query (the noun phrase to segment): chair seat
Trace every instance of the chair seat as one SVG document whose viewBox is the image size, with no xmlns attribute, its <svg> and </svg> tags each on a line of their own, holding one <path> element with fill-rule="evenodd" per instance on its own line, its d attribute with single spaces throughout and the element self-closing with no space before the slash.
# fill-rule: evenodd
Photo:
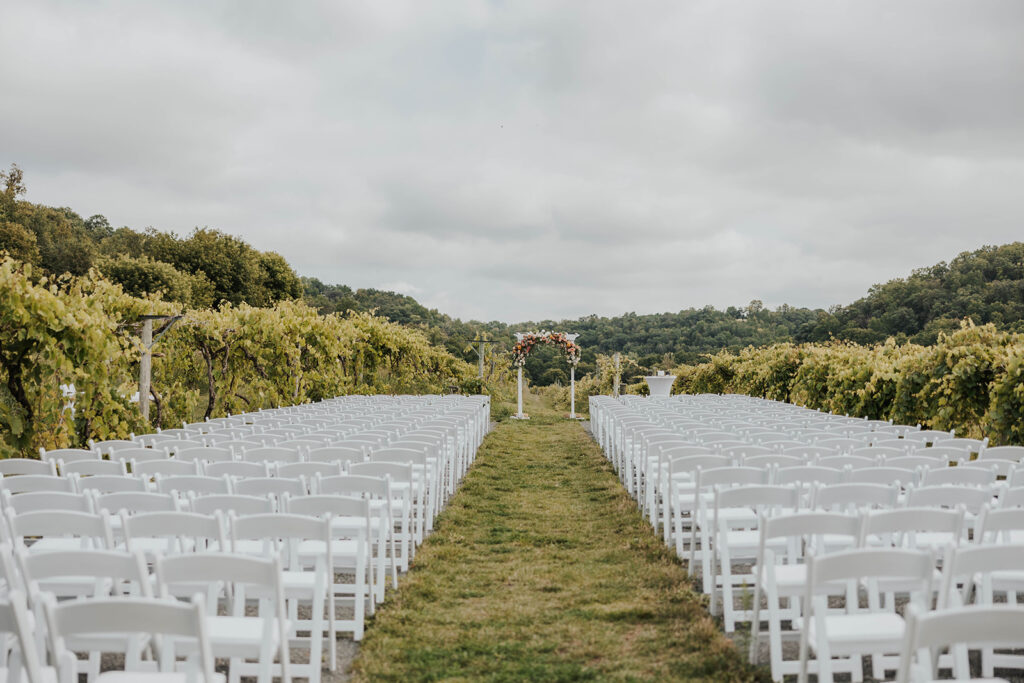
<svg viewBox="0 0 1024 683">
<path fill-rule="evenodd" d="M 99 674 L 94 680 L 98 683 L 185 683 L 191 681 L 202 681 L 199 677 L 190 677 L 184 673 L 170 672 L 162 673 L 158 672 L 112 671 Z M 214 681 L 221 682 L 227 682 L 224 674 L 214 673 Z"/>
<path fill-rule="evenodd" d="M 365 517 L 357 516 L 340 516 L 332 518 L 332 529 L 338 531 L 357 531 L 366 528 L 367 520 Z M 387 521 L 385 517 L 380 515 L 376 515 L 371 517 L 369 521 L 370 531 L 376 536 L 382 532 L 387 530 Z"/>
<path fill-rule="evenodd" d="M 240 657 L 257 656 L 264 640 L 264 619 L 252 617 L 208 616 L 206 619 L 208 638 L 215 655 L 219 657 L 242 656 Z M 272 631 L 270 647 L 275 650 L 279 644 L 279 629 L 275 618 Z M 285 625 L 290 630 L 290 624 Z"/>
<path fill-rule="evenodd" d="M 355 558 L 359 553 L 361 545 L 359 541 L 350 539 L 332 539 L 331 543 L 332 557 L 337 558 Z M 298 544 L 297 552 L 301 557 L 322 556 L 326 551 L 327 544 L 323 541 L 311 540 L 306 540 Z"/>
<path fill-rule="evenodd" d="M 59 680 L 55 669 L 51 667 L 40 667 L 42 683 L 55 683 Z M 0 669 L 0 683 L 6 683 L 10 680 L 19 680 L 23 682 L 28 680 L 26 675 L 23 672 L 20 678 L 12 677 L 7 669 Z"/>
<path fill-rule="evenodd" d="M 717 514 L 719 522 L 724 522 L 734 526 L 740 524 L 749 527 L 756 524 L 758 517 L 756 512 L 750 508 L 743 507 L 741 508 L 723 508 L 719 509 Z"/>
<path fill-rule="evenodd" d="M 286 570 L 282 572 L 282 587 L 287 597 L 298 597 L 309 596 L 312 592 L 315 586 L 317 578 L 317 573 L 313 571 L 296 571 Z"/>
<path fill-rule="evenodd" d="M 157 554 L 169 555 L 194 552 L 195 548 L 195 540 L 187 537 L 177 538 L 140 537 L 131 539 L 131 546 L 133 551 L 142 552 L 147 558 Z M 115 545 L 115 549 L 123 552 L 127 550 L 126 544 L 122 542 Z"/>
<path fill-rule="evenodd" d="M 103 547 L 98 540 L 94 541 L 81 538 L 52 536 L 48 537 L 40 538 L 32 542 L 28 547 L 30 553 L 58 551 L 62 552 L 69 551 L 87 549 L 98 549 Z"/>
<path fill-rule="evenodd" d="M 876 652 L 893 653 L 898 652 L 904 636 L 905 622 L 899 615 L 892 613 L 875 613 L 831 615 L 825 617 L 825 622 L 829 645 L 833 655 L 843 656 L 847 655 Z M 819 642 L 816 630 L 816 620 L 812 619 L 809 624 L 808 635 L 810 646 L 816 650 Z"/>
<path fill-rule="evenodd" d="M 806 564 L 778 564 L 774 566 L 777 591 L 780 596 L 803 596 L 806 588 L 807 576 Z M 845 582 L 838 582 L 820 587 L 818 595 L 845 595 L 846 587 Z M 767 580 L 766 574 L 763 570 L 760 574 L 760 580 L 763 586 Z M 757 575 L 756 565 L 751 571 Z"/>
<path fill-rule="evenodd" d="M 803 564 L 781 564 L 774 566 L 775 582 L 780 594 L 789 595 L 802 595 L 807 581 L 807 567 Z M 764 584 L 767 580 L 766 567 L 760 573 L 760 581 Z M 756 565 L 752 571 L 757 572 Z"/>
</svg>

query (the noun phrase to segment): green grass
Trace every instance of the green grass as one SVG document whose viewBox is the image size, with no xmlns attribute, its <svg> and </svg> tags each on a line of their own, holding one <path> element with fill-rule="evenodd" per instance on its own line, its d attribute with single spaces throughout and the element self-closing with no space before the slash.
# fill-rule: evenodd
<svg viewBox="0 0 1024 683">
<path fill-rule="evenodd" d="M 707 614 L 704 601 L 690 589 L 685 570 L 641 518 L 599 450 L 580 425 L 563 420 L 531 400 L 531 421 L 501 423 L 487 438 L 463 486 L 436 523 L 435 531 L 416 556 L 414 567 L 372 621 L 353 669 L 356 680 L 490 680 L 494 681 L 657 680 L 747 681 L 765 679 L 763 671 L 750 669 Z"/>
</svg>

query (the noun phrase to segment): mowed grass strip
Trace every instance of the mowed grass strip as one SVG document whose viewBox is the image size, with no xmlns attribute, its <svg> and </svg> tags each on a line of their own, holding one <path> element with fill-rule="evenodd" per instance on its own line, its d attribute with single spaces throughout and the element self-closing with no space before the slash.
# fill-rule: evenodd
<svg viewBox="0 0 1024 683">
<path fill-rule="evenodd" d="M 353 669 L 356 680 L 683 680 L 744 681 L 764 678 L 763 673 L 749 668 L 707 614 L 703 600 L 691 590 L 684 570 L 642 519 L 595 444 L 579 424 L 540 416 L 529 422 L 500 424 L 486 439 L 462 487 L 436 523 L 435 531 L 417 554 L 414 567 L 372 621 Z"/>
</svg>

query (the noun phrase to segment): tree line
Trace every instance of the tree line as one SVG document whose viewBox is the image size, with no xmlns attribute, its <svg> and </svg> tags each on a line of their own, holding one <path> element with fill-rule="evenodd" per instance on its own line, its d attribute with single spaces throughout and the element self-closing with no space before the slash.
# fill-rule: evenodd
<svg viewBox="0 0 1024 683">
<path fill-rule="evenodd" d="M 626 383 L 654 370 L 706 362 L 711 354 L 782 343 L 820 343 L 836 340 L 872 345 L 891 338 L 898 344 L 934 345 L 941 334 L 955 332 L 964 318 L 1008 331 L 1024 331 L 1024 242 L 982 248 L 873 287 L 858 301 L 823 310 L 781 305 L 773 310 L 757 300 L 722 310 L 709 306 L 652 314 L 627 313 L 610 317 L 590 315 L 575 319 L 528 321 L 512 324 L 499 321 L 464 321 L 424 306 L 408 295 L 374 289 L 359 289 L 298 276 L 280 254 L 259 251 L 242 240 L 210 228 L 198 228 L 184 236 L 149 229 L 115 228 L 101 215 L 83 218 L 70 209 L 49 207 L 24 201 L 25 185 L 23 172 L 15 166 L 0 174 L 0 249 L 46 273 L 82 275 L 95 268 L 133 297 L 160 292 L 163 299 L 198 309 L 217 309 L 226 304 L 262 307 L 299 299 L 323 315 L 372 312 L 392 322 L 419 330 L 432 344 L 465 361 L 476 362 L 472 339 L 495 339 L 485 363 L 485 378 L 494 378 L 514 340 L 513 333 L 541 328 L 578 332 L 583 352 L 577 377 L 597 372 L 597 356 L 620 352 L 629 358 Z M 523 371 L 533 385 L 568 384 L 569 372 L 561 356 L 550 348 L 532 354 Z"/>
</svg>

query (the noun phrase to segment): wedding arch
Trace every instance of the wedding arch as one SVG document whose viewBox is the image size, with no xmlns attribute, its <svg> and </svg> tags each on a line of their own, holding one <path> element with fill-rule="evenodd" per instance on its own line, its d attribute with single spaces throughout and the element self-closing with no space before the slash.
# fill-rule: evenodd
<svg viewBox="0 0 1024 683">
<path fill-rule="evenodd" d="M 538 332 L 515 333 L 517 341 L 512 350 L 512 365 L 517 368 L 518 398 L 516 419 L 529 419 L 523 412 L 523 368 L 529 355 L 534 348 L 541 344 L 555 346 L 561 349 L 570 368 L 570 419 L 576 419 L 575 408 L 575 369 L 579 362 L 581 353 L 580 347 L 575 341 L 580 335 L 576 333 L 542 331 Z"/>
</svg>

